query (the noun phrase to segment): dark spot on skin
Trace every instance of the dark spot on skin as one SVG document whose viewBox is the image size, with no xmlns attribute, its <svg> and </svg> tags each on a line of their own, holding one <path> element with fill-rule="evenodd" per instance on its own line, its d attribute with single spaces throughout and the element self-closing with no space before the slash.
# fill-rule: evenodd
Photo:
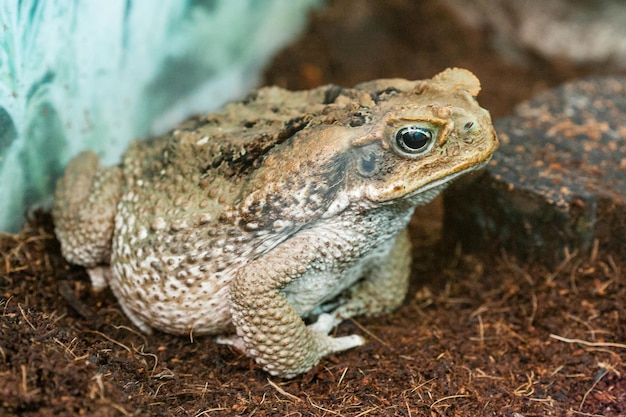
<svg viewBox="0 0 626 417">
<path fill-rule="evenodd" d="M 344 90 L 344 88 L 334 85 L 330 85 L 327 89 L 325 93 L 323 104 L 330 104 L 334 103 L 337 98 L 338 97 L 339 97 Z"/>
<path fill-rule="evenodd" d="M 349 122 L 349 126 L 352 127 L 358 127 L 363 125 L 366 124 L 369 118 L 369 115 L 362 112 L 357 112 L 352 114 Z"/>
<path fill-rule="evenodd" d="M 163 270 L 161 263 L 157 261 L 152 261 L 151 263 L 151 267 L 157 271 L 160 272 L 164 271 Z"/>
<path fill-rule="evenodd" d="M 241 103 L 245 105 L 249 104 L 257 100 L 258 98 L 258 91 L 255 91 L 251 93 L 242 100 Z"/>
<path fill-rule="evenodd" d="M 214 169 L 220 166 L 223 161 L 227 160 L 232 158 L 232 151 L 231 153 L 224 155 L 220 155 L 213 159 L 211 163 L 210 168 Z M 205 172 L 207 171 L 206 169 Z"/>
<path fill-rule="evenodd" d="M 398 94 L 402 92 L 396 88 L 392 87 L 390 87 L 386 89 L 372 94 L 371 96 L 372 100 L 376 103 L 386 100 L 390 97 Z"/>
</svg>

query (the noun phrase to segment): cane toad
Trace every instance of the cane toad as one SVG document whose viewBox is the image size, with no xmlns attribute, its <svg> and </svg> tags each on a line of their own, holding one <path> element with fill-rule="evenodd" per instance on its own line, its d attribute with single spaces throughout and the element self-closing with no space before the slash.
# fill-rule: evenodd
<svg viewBox="0 0 626 417">
<path fill-rule="evenodd" d="M 53 216 L 65 259 L 87 267 L 96 288 L 109 285 L 131 321 L 146 333 L 153 328 L 174 334 L 222 334 L 218 341 L 233 345 L 255 359 L 268 373 L 289 378 L 311 369 L 323 356 L 364 344 L 360 336 L 331 337 L 327 334 L 341 321 L 358 314 L 385 312 L 400 306 L 407 291 L 411 254 L 406 227 L 415 207 L 430 201 L 455 177 L 484 165 L 498 145 L 489 114 L 474 100 L 480 89 L 479 80 L 468 70 L 448 69 L 428 80 L 382 79 L 347 88 L 330 85 L 296 93 L 275 87 L 262 88 L 218 112 L 190 119 L 165 135 L 132 144 L 116 167 L 100 167 L 96 155 L 86 151 L 72 160 L 57 187 Z M 303 320 L 311 315 L 318 320 L 307 326 Z"/>
</svg>

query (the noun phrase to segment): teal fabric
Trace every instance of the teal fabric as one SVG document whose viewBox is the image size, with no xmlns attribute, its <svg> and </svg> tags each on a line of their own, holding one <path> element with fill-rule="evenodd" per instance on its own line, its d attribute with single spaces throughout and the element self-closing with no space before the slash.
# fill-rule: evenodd
<svg viewBox="0 0 626 417">
<path fill-rule="evenodd" d="M 0 2 L 0 231 L 13 231 L 21 225 L 25 210 L 34 203 L 50 200 L 54 184 L 71 156 L 86 148 L 95 150 L 106 164 L 116 163 L 131 139 L 144 137 L 164 131 L 191 114 L 214 109 L 227 101 L 242 95 L 257 83 L 259 74 L 274 52 L 295 36 L 305 22 L 307 11 L 321 0 L 160 0 L 108 0 L 104 1 L 25 0 Z"/>
</svg>

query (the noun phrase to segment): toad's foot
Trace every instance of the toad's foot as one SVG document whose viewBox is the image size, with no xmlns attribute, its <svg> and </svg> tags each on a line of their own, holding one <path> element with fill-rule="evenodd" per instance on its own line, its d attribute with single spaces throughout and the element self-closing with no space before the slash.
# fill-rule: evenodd
<svg viewBox="0 0 626 417">
<path fill-rule="evenodd" d="M 358 335 L 353 335 L 338 337 L 327 336 L 341 321 L 331 314 L 324 313 L 319 315 L 316 322 L 307 327 L 316 338 L 319 344 L 323 346 L 330 352 L 338 352 L 364 345 L 366 341 L 364 338 Z M 228 336 L 218 336 L 214 339 L 216 343 L 221 344 L 228 345 L 243 353 L 248 354 L 243 338 L 237 335 L 232 335 Z"/>
</svg>

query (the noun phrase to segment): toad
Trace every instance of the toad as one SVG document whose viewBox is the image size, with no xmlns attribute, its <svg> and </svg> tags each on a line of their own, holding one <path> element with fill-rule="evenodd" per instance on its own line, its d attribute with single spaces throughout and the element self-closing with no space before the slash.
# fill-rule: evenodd
<svg viewBox="0 0 626 417">
<path fill-rule="evenodd" d="M 57 185 L 53 215 L 64 258 L 87 268 L 95 288 L 110 287 L 129 319 L 145 333 L 154 329 L 177 334 L 210 334 L 246 353 L 270 374 L 290 378 L 309 370 L 327 355 L 364 344 L 361 335 L 335 337 L 328 335 L 340 322 L 355 315 L 388 312 L 400 306 L 407 291 L 412 252 L 406 226 L 416 206 L 429 202 L 454 179 L 487 163 L 498 144 L 489 114 L 474 100 L 481 88 L 478 79 L 469 71 L 453 67 L 427 80 L 381 79 L 346 88 L 330 85 L 296 93 L 275 87 L 262 88 L 214 113 L 192 118 L 162 136 L 132 143 L 117 166 L 101 167 L 94 152 L 83 152 L 73 159 Z M 308 326 L 304 320 L 317 318 Z"/>
</svg>

